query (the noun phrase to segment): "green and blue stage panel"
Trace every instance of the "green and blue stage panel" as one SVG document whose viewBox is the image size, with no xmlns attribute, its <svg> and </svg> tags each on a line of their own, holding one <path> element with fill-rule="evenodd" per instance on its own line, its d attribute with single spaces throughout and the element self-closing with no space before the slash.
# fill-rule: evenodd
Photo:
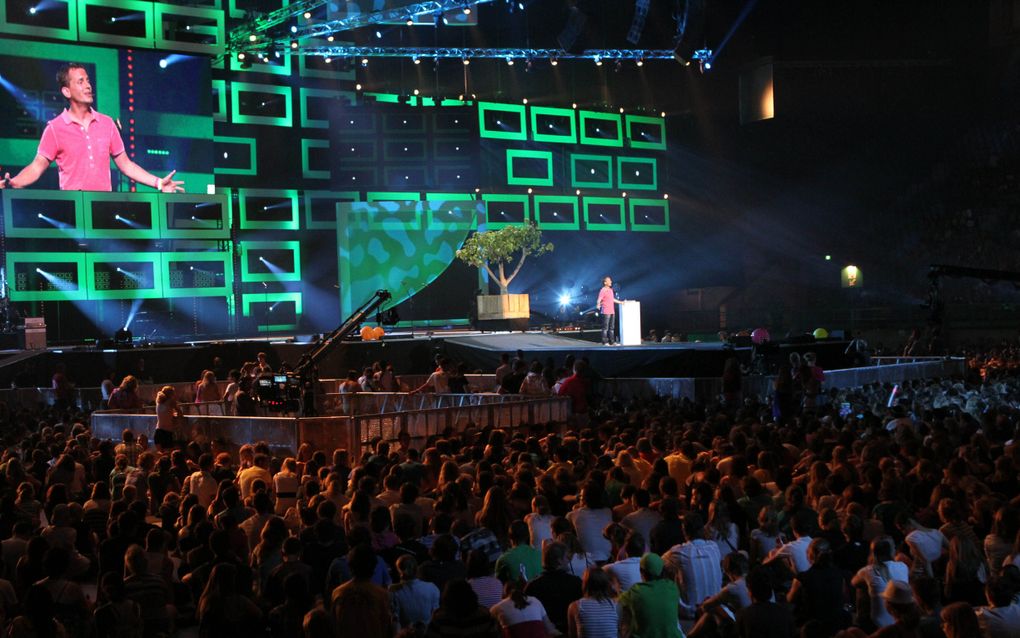
<svg viewBox="0 0 1020 638">
<path fill-rule="evenodd" d="M 241 249 L 241 282 L 246 283 L 275 282 L 299 282 L 301 278 L 300 253 L 300 241 L 241 241 L 240 245 Z"/>
<path fill-rule="evenodd" d="M 483 138 L 509 140 L 526 141 L 528 136 L 525 107 L 521 105 L 484 102 L 478 102 L 479 137 Z"/>
<path fill-rule="evenodd" d="M 330 140 L 301 138 L 302 176 L 306 179 L 330 179 L 330 161 L 329 154 Z"/>
<path fill-rule="evenodd" d="M 537 186 L 552 187 L 554 182 L 552 153 L 548 151 L 537 151 L 521 149 L 506 149 L 506 162 L 507 184 L 514 186 Z"/>
<path fill-rule="evenodd" d="M 220 239 L 225 240 L 230 238 L 230 213 L 228 197 L 224 194 L 209 195 L 182 193 L 160 193 L 157 198 L 161 237 L 171 239 Z"/>
<path fill-rule="evenodd" d="M 618 185 L 621 190 L 657 190 L 657 162 L 655 158 L 633 157 L 617 157 L 617 167 Z"/>
<path fill-rule="evenodd" d="M 580 226 L 578 211 L 578 198 L 573 196 L 557 196 L 535 195 L 534 200 L 534 215 L 539 228 L 545 230 L 578 230 Z"/>
<path fill-rule="evenodd" d="M 611 156 L 605 155 L 571 154 L 570 158 L 571 168 L 571 183 L 573 188 L 602 188 L 609 189 L 613 187 L 613 160 Z"/>
<path fill-rule="evenodd" d="M 273 293 L 242 293 L 242 315 L 256 320 L 257 330 L 261 332 L 273 332 L 296 329 L 303 311 L 302 292 L 277 292 Z"/>
<path fill-rule="evenodd" d="M 473 193 L 430 192 L 425 194 L 425 204 L 427 212 L 426 224 L 428 229 L 448 231 L 455 230 L 473 230 L 477 228 L 477 222 L 480 215 L 484 213 L 484 203 L 476 198 Z"/>
<path fill-rule="evenodd" d="M 160 49 L 182 51 L 207 55 L 219 55 L 223 53 L 226 41 L 224 12 L 220 9 L 178 5 L 160 2 L 154 2 L 154 16 L 155 48 Z"/>
<path fill-rule="evenodd" d="M 670 228 L 669 219 L 669 201 L 663 198 L 655 199 L 632 198 L 628 199 L 631 231 L 668 232 Z"/>
<path fill-rule="evenodd" d="M 158 239 L 160 235 L 160 227 L 157 217 L 157 192 L 120 193 L 110 192 L 83 192 L 83 203 L 86 237 L 90 239 Z"/>
<path fill-rule="evenodd" d="M 422 229 L 422 213 L 421 198 L 419 192 L 413 191 L 373 191 L 366 193 L 366 203 L 343 204 L 339 208 L 342 214 L 349 209 L 349 214 L 361 216 L 366 224 L 366 229 L 371 231 L 382 230 L 401 230 L 410 231 Z"/>
<path fill-rule="evenodd" d="M 168 298 L 207 297 L 233 297 L 233 261 L 231 252 L 219 251 L 176 251 L 161 253 L 161 276 L 164 296 Z"/>
<path fill-rule="evenodd" d="M 303 128 L 318 128 L 325 129 L 329 128 L 330 109 L 343 105 L 353 105 L 356 100 L 356 94 L 351 91 L 330 90 L 301 87 L 299 91 L 299 101 L 300 123 Z"/>
<path fill-rule="evenodd" d="M 580 115 L 580 144 L 585 145 L 590 145 L 614 147 L 623 147 L 623 140 L 622 119 L 620 114 L 581 110 Z"/>
<path fill-rule="evenodd" d="M 341 202 L 352 202 L 361 200 L 360 191 L 329 191 L 305 190 L 303 196 L 305 219 L 305 228 L 311 230 L 319 229 L 328 230 L 335 230 L 337 226 L 337 204 Z"/>
<path fill-rule="evenodd" d="M 154 48 L 155 34 L 153 15 L 154 11 L 153 3 L 140 0 L 78 0 L 78 39 L 82 42 L 88 42 L 111 46 L 144 49 Z"/>
<path fill-rule="evenodd" d="M 235 124 L 252 124 L 288 127 L 293 126 L 292 97 L 292 90 L 290 86 L 251 83 L 234 81 L 230 83 L 231 97 L 231 122 Z"/>
<path fill-rule="evenodd" d="M 485 217 L 487 230 L 494 230 L 513 225 L 523 225 L 530 220 L 529 195 L 487 193 L 482 195 L 482 199 L 485 204 Z"/>
<path fill-rule="evenodd" d="M 576 119 L 574 109 L 532 106 L 530 110 L 532 139 L 537 142 L 572 144 L 577 144 Z"/>
<path fill-rule="evenodd" d="M 75 301 L 87 299 L 86 272 L 86 253 L 38 252 L 9 252 L 6 256 L 6 274 L 9 286 L 9 293 L 11 302 L 58 301 Z"/>
<path fill-rule="evenodd" d="M 375 206 L 387 202 L 402 203 L 404 217 L 389 220 L 396 223 L 380 223 L 380 218 L 362 214 L 354 214 L 351 209 L 359 204 L 339 203 L 337 234 L 337 271 L 340 275 L 340 297 L 341 315 L 346 316 L 372 296 L 377 289 L 389 289 L 394 296 L 389 305 L 397 305 L 432 282 L 454 263 L 456 250 L 461 247 L 470 230 L 468 221 L 472 214 L 464 210 L 459 213 L 461 224 L 418 224 L 408 215 L 414 198 L 416 220 L 423 208 L 442 210 L 442 200 L 421 201 L 420 193 L 371 193 Z M 466 194 L 449 193 L 459 200 Z M 448 193 L 435 193 L 440 199 Z"/>
<path fill-rule="evenodd" d="M 247 137 L 214 136 L 215 165 L 213 174 L 220 175 L 232 175 L 255 176 L 258 170 L 257 159 L 257 138 Z"/>
<path fill-rule="evenodd" d="M 146 299 L 163 298 L 162 264 L 160 252 L 113 252 L 111 253 L 87 253 L 86 258 L 86 278 L 89 300 L 122 299 Z"/>
<path fill-rule="evenodd" d="M 282 189 L 238 189 L 238 194 L 240 221 L 240 229 L 245 230 L 261 229 L 266 230 L 299 230 L 298 195 L 296 190 Z"/>
<path fill-rule="evenodd" d="M 0 32 L 10 34 L 76 42 L 78 38 L 78 22 L 77 18 L 78 0 L 49 0 L 45 11 L 29 11 L 40 4 L 39 0 L 6 0 L 0 3 Z"/>
<path fill-rule="evenodd" d="M 57 239 L 64 238 L 79 239 L 85 236 L 82 193 L 78 191 L 40 191 L 4 189 L 0 201 L 2 203 L 5 235 L 9 238 L 34 238 Z"/>
<path fill-rule="evenodd" d="M 601 197 L 583 197 L 583 213 L 585 228 L 590 231 L 626 231 L 625 198 Z"/>
<path fill-rule="evenodd" d="M 665 118 L 627 114 L 625 118 L 626 135 L 631 148 L 647 150 L 667 150 Z"/>
</svg>

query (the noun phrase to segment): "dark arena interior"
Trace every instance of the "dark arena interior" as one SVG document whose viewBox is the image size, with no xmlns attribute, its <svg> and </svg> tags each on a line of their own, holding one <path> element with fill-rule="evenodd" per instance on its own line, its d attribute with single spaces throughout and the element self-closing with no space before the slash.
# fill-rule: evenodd
<svg viewBox="0 0 1020 638">
<path fill-rule="evenodd" d="M 1020 0 L 815 2 L 784 0 L 0 0 L 0 632 L 9 637 L 128 638 L 233 636 L 395 638 L 1017 638 L 1020 620 Z"/>
</svg>

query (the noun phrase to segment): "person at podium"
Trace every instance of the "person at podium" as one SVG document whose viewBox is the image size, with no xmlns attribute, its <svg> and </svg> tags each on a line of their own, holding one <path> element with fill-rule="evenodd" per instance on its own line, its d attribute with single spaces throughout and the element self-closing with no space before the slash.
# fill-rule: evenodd
<svg viewBox="0 0 1020 638">
<path fill-rule="evenodd" d="M 596 306 L 602 317 L 602 328 L 601 339 L 603 345 L 617 345 L 615 332 L 616 320 L 616 305 L 622 303 L 616 297 L 612 286 L 613 282 L 610 276 L 603 277 L 603 285 L 598 294 Z"/>
<path fill-rule="evenodd" d="M 58 165 L 60 190 L 112 191 L 109 163 L 112 158 L 118 169 L 128 178 L 166 193 L 183 192 L 183 182 L 173 180 L 176 170 L 172 171 L 165 177 L 154 176 L 135 164 L 128 156 L 117 125 L 112 118 L 93 109 L 94 94 L 92 85 L 85 67 L 78 63 L 69 63 L 62 66 L 57 74 L 58 89 L 68 101 L 68 107 L 59 115 L 48 122 L 42 134 L 36 156 L 31 163 L 13 177 L 7 172 L 0 181 L 0 188 L 25 188 L 38 180 L 53 161 Z"/>
</svg>

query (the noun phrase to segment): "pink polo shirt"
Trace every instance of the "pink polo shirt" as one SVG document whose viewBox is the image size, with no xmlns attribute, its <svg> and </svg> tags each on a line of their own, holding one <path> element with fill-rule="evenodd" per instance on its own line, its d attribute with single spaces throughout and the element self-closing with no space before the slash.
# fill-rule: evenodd
<svg viewBox="0 0 1020 638">
<path fill-rule="evenodd" d="M 73 120 L 66 108 L 62 114 L 49 121 L 41 137 L 38 154 L 57 163 L 60 190 L 112 191 L 110 159 L 124 152 L 125 148 L 122 139 L 113 119 L 94 110 L 90 111 L 90 123 L 87 130 L 82 124 Z"/>
<path fill-rule="evenodd" d="M 597 301 L 597 307 L 602 314 L 609 315 L 615 314 L 614 293 L 612 288 L 603 286 L 599 293 Z"/>
</svg>

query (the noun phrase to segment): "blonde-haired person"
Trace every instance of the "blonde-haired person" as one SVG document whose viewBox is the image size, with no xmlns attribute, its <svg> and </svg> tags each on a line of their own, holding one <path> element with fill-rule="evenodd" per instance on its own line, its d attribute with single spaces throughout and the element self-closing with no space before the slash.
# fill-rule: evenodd
<svg viewBox="0 0 1020 638">
<path fill-rule="evenodd" d="M 173 386 L 167 385 L 162 387 L 156 397 L 156 413 L 157 421 L 153 441 L 160 453 L 169 453 L 174 447 L 174 442 L 177 429 L 177 422 L 180 416 L 175 390 Z"/>
</svg>

